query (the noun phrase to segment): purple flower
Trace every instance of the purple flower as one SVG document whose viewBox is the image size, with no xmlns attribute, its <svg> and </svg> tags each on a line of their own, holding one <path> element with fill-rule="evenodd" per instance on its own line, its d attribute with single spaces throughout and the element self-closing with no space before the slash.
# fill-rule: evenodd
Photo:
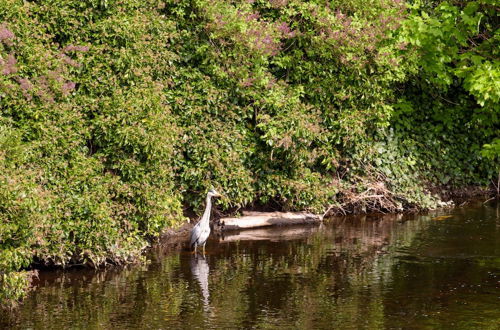
<svg viewBox="0 0 500 330">
<path fill-rule="evenodd" d="M 268 83 L 266 87 L 268 88 L 272 88 L 275 84 L 276 83 L 276 79 L 272 78 Z"/>
<path fill-rule="evenodd" d="M 283 36 L 287 37 L 291 37 L 295 36 L 295 31 L 291 31 L 291 30 L 287 23 L 283 22 L 279 25 L 278 24 L 278 29 L 283 35 Z"/>
<path fill-rule="evenodd" d="M 255 81 L 255 78 L 248 78 L 246 79 L 241 83 L 242 87 L 248 87 L 252 86 L 254 81 Z"/>
<path fill-rule="evenodd" d="M 62 57 L 64 63 L 68 65 L 76 68 L 81 66 L 81 64 L 67 56 L 63 54 Z"/>
<path fill-rule="evenodd" d="M 18 78 L 17 80 L 19 84 L 21 89 L 24 91 L 28 91 L 32 89 L 33 88 L 33 84 L 26 78 Z"/>
<path fill-rule="evenodd" d="M 23 95 L 28 101 L 32 101 L 32 97 L 31 93 L 29 93 L 33 88 L 33 84 L 26 78 L 21 78 L 19 77 L 16 79 L 19 84 L 20 87 Z"/>
<path fill-rule="evenodd" d="M 246 16 L 246 21 L 249 22 L 253 20 L 256 20 L 260 18 L 260 15 L 257 13 L 253 13 Z"/>
<path fill-rule="evenodd" d="M 70 52 L 74 51 L 79 52 L 86 52 L 90 49 L 89 48 L 88 46 L 83 46 L 69 45 L 65 47 L 64 46 L 63 52 Z"/>
<path fill-rule="evenodd" d="M 275 8 L 283 7 L 287 5 L 288 4 L 288 0 L 269 0 L 270 4 Z"/>
<path fill-rule="evenodd" d="M 64 83 L 61 88 L 61 91 L 64 96 L 67 96 L 70 92 L 74 90 L 76 85 L 74 82 L 70 81 L 69 81 L 65 83 Z"/>
<path fill-rule="evenodd" d="M 61 74 L 61 67 L 59 67 L 55 70 L 51 71 L 48 72 L 48 78 L 49 78 L 58 82 L 62 82 L 63 80 L 63 76 Z"/>
<path fill-rule="evenodd" d="M 15 38 L 15 36 L 13 32 L 8 29 L 7 28 L 5 25 L 0 25 L 0 42 L 1 42 Z"/>
<path fill-rule="evenodd" d="M 17 61 L 15 57 L 11 54 L 9 54 L 5 63 L 5 61 L 1 61 L 0 64 L 4 64 L 4 66 L 2 72 L 5 76 L 6 75 L 12 74 L 17 72 L 17 66 L 16 68 Z"/>
</svg>

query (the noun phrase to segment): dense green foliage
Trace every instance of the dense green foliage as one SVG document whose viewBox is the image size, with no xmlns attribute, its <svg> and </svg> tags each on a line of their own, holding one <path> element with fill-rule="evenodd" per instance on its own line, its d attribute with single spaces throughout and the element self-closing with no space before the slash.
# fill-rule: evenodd
<svg viewBox="0 0 500 330">
<path fill-rule="evenodd" d="M 25 275 L 15 272 L 34 263 L 51 265 L 121 263 L 137 258 L 147 239 L 157 236 L 163 229 L 182 222 L 184 208 L 199 209 L 204 193 L 211 185 L 225 193 L 224 208 L 273 203 L 281 208 L 322 210 L 333 204 L 366 210 L 373 207 L 394 209 L 435 206 L 436 198 L 425 192 L 425 185 L 449 185 L 487 184 L 498 172 L 498 150 L 499 112 L 498 8 L 489 0 L 463 2 L 370 0 L 274 0 L 270 1 L 180 0 L 53 0 L 37 1 L 3 0 L 0 4 L 0 258 L 2 288 L 27 282 Z M 386 197 L 373 200 L 356 199 L 357 195 Z"/>
</svg>

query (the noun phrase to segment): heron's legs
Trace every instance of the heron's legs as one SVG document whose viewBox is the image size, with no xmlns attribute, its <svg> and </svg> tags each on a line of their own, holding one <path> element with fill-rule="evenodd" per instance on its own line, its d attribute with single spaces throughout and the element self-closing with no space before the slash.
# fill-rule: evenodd
<svg viewBox="0 0 500 330">
<path fill-rule="evenodd" d="M 193 254 L 196 254 L 197 252 L 197 245 L 195 242 L 194 246 L 194 250 Z"/>
<path fill-rule="evenodd" d="M 203 255 L 205 255 L 205 250 L 206 240 L 204 244 L 203 242 Z"/>
</svg>

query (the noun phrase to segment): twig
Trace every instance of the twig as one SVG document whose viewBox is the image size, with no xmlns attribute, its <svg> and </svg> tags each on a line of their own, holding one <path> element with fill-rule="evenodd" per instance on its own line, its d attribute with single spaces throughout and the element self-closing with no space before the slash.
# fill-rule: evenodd
<svg viewBox="0 0 500 330">
<path fill-rule="evenodd" d="M 324 218 L 330 211 L 334 206 L 333 203 L 332 205 L 328 207 L 328 208 L 323 214 L 321 217 L 321 219 L 325 219 Z"/>
<path fill-rule="evenodd" d="M 498 196 L 493 196 L 495 197 L 492 197 L 484 202 L 483 201 L 483 205 L 492 200 L 496 198 Z"/>
</svg>

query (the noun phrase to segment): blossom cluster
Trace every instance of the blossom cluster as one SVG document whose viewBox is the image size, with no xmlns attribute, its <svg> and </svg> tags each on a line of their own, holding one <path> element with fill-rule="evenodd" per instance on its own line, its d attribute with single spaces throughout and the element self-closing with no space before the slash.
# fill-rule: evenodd
<svg viewBox="0 0 500 330">
<path fill-rule="evenodd" d="M 15 37 L 15 34 L 10 30 L 7 28 L 5 24 L 0 24 L 0 43 L 4 43 L 8 45 L 11 45 L 12 43 L 12 39 L 16 38 Z"/>
<path fill-rule="evenodd" d="M 260 14 L 252 10 L 251 7 L 244 9 L 237 9 L 222 2 L 214 1 L 214 4 L 222 7 L 213 15 L 213 19 L 207 24 L 207 28 L 217 39 L 221 45 L 233 44 L 242 46 L 253 52 L 257 55 L 272 56 L 276 56 L 282 48 L 282 41 L 294 37 L 296 34 L 286 22 L 275 22 L 262 18 Z M 286 5 L 287 1 L 279 1 L 275 0 L 275 4 Z"/>
<path fill-rule="evenodd" d="M 320 37 L 321 42 L 333 46 L 334 50 L 338 52 L 341 63 L 354 62 L 363 65 L 369 64 L 370 59 L 380 60 L 385 58 L 387 53 L 379 53 L 380 45 L 386 40 L 390 39 L 389 33 L 399 28 L 405 15 L 405 9 L 404 4 L 398 1 L 389 1 L 382 4 L 385 9 L 372 20 L 364 21 L 357 20 L 355 15 L 349 15 L 343 12 L 339 8 L 334 10 L 328 7 L 313 11 L 312 15 L 315 20 L 316 29 Z M 397 61 L 392 58 L 386 60 L 397 66 Z M 405 44 L 400 44 L 396 46 L 400 49 L 404 49 Z"/>
<path fill-rule="evenodd" d="M 79 45 L 69 45 L 59 50 L 52 51 L 50 50 L 44 55 L 47 59 L 52 58 L 59 59 L 54 69 L 50 70 L 46 73 L 42 73 L 31 77 L 27 77 L 23 75 L 23 71 L 19 69 L 18 58 L 22 60 L 22 54 L 15 51 L 15 46 L 9 54 L 4 57 L 0 56 L 0 74 L 5 76 L 5 81 L 2 86 L 8 94 L 15 94 L 20 92 L 26 101 L 31 101 L 34 96 L 44 102 L 53 103 L 58 94 L 65 97 L 70 95 L 76 88 L 76 83 L 68 79 L 69 68 L 73 67 L 76 68 L 82 66 L 79 62 L 72 58 L 67 54 L 73 52 L 87 52 L 90 47 Z M 4 25 L 0 25 L 0 42 L 14 47 L 15 34 Z"/>
</svg>

